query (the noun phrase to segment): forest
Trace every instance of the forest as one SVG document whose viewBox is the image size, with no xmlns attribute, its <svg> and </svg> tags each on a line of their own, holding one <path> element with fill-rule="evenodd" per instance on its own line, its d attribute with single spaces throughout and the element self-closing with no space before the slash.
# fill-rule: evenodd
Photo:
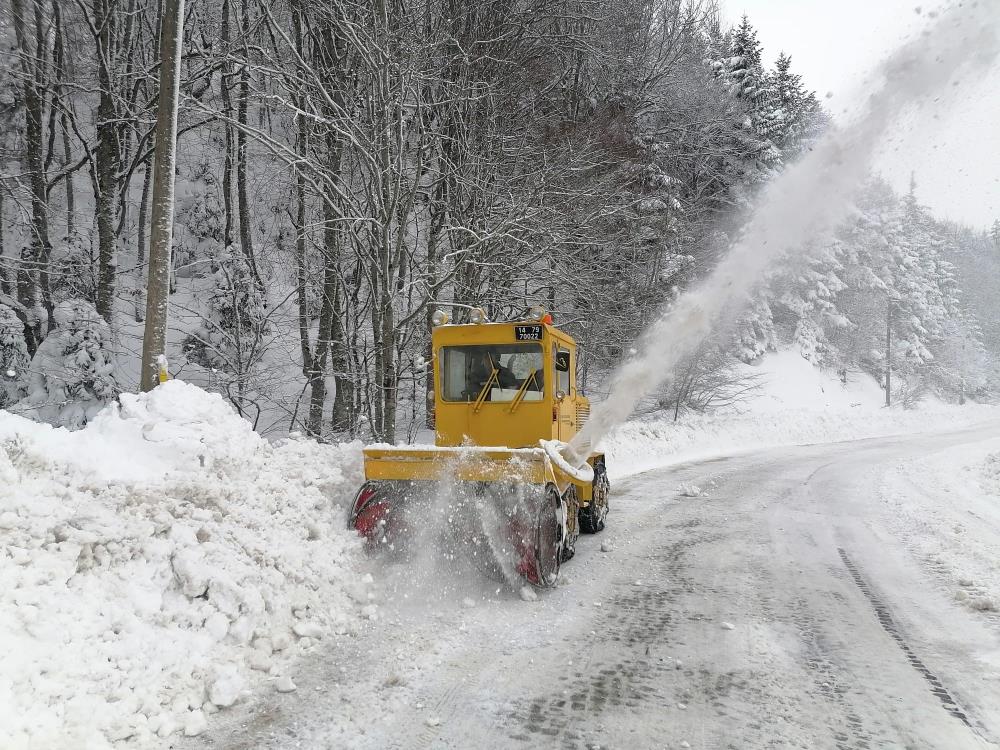
<svg viewBox="0 0 1000 750">
<path fill-rule="evenodd" d="M 715 0 L 277 0 L 188 0 L 183 25 L 176 199 L 167 356 L 171 375 L 220 393 L 265 436 L 299 432 L 322 439 L 409 440 L 427 424 L 429 320 L 442 305 L 461 323 L 467 306 L 483 307 L 491 320 L 513 319 L 540 304 L 581 343 L 581 385 L 599 398 L 605 378 L 629 353 L 629 345 L 678 293 L 703 278 L 739 235 L 758 191 L 836 124 L 787 54 L 763 49 L 751 18 L 728 28 Z M 0 36 L 9 53 L 0 58 L 0 408 L 58 425 L 80 428 L 119 393 L 137 389 L 145 305 L 161 3 L 133 0 L 0 0 Z M 814 247 L 792 249 L 744 303 L 742 315 L 684 362 L 649 408 L 698 411 L 738 397 L 742 387 L 733 366 L 786 346 L 847 378 L 891 375 L 896 403 L 905 408 L 929 393 L 947 401 L 991 400 L 997 392 L 1000 322 L 994 312 L 1000 280 L 1000 223 L 974 228 L 938 218 L 920 202 L 921 173 L 902 192 L 873 172 L 843 227 Z"/>
</svg>

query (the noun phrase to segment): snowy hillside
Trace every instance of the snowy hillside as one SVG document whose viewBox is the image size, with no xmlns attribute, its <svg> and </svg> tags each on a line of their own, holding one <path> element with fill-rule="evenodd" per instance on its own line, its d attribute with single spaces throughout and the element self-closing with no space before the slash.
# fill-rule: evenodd
<svg viewBox="0 0 1000 750">
<path fill-rule="evenodd" d="M 218 396 L 174 380 L 147 396 L 121 396 L 122 407 L 110 406 L 81 432 L 53 429 L 0 411 L 0 484 L 5 488 L 0 518 L 0 635 L 4 666 L 0 678 L 0 748 L 100 748 L 129 737 L 138 747 L 176 732 L 199 733 L 209 714 L 234 703 L 249 689 L 289 689 L 293 660 L 318 639 L 354 629 L 361 618 L 375 616 L 371 579 L 358 570 L 359 543 L 343 529 L 344 504 L 359 481 L 358 446 L 331 447 L 293 439 L 271 447 Z"/>
<path fill-rule="evenodd" d="M 743 372 L 759 376 L 759 390 L 747 400 L 727 410 L 701 415 L 688 413 L 675 423 L 669 410 L 628 422 L 601 444 L 608 455 L 609 474 L 620 477 L 682 461 L 772 446 L 818 443 L 944 429 L 982 421 L 998 415 L 997 406 L 968 403 L 961 407 L 946 404 L 928 396 L 911 409 L 895 406 L 886 410 L 884 392 L 875 380 L 863 373 L 851 373 L 844 382 L 834 373 L 812 365 L 795 350 L 785 350 L 764 356 L 757 365 L 744 365 Z"/>
</svg>

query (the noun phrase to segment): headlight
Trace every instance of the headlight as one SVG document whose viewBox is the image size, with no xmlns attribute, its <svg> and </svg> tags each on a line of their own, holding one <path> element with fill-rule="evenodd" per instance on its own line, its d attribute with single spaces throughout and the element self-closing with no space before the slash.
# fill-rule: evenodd
<svg viewBox="0 0 1000 750">
<path fill-rule="evenodd" d="M 431 318 L 431 322 L 433 326 L 440 326 L 449 323 L 449 316 L 445 311 L 438 309 L 433 313 Z"/>
<path fill-rule="evenodd" d="M 539 306 L 531 308 L 529 315 L 530 319 L 536 321 L 541 321 L 544 316 L 546 312 L 545 309 Z"/>
<path fill-rule="evenodd" d="M 470 313 L 470 319 L 471 323 L 476 324 L 481 324 L 487 322 L 487 317 L 485 311 L 479 308 L 474 308 Z"/>
</svg>

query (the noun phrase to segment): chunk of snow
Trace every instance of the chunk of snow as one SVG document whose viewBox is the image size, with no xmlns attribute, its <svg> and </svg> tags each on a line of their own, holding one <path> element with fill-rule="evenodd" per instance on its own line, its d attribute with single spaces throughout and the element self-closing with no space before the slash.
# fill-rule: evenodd
<svg viewBox="0 0 1000 750">
<path fill-rule="evenodd" d="M 171 567 L 180 584 L 182 592 L 187 596 L 192 598 L 199 597 L 205 594 L 209 584 L 207 569 L 202 554 L 189 550 L 178 550 L 171 559 Z"/>
<path fill-rule="evenodd" d="M 613 551 L 613 545 L 609 541 L 605 540 L 601 542 L 600 548 L 601 552 L 607 553 Z"/>
<path fill-rule="evenodd" d="M 529 602 L 537 601 L 538 596 L 533 587 L 529 585 L 525 585 L 520 588 L 519 593 L 520 598 L 524 601 Z"/>
<path fill-rule="evenodd" d="M 683 483 L 678 486 L 677 490 L 678 494 L 684 497 L 699 497 L 703 495 L 703 492 L 700 487 L 692 483 Z"/>
<path fill-rule="evenodd" d="M 297 621 L 292 626 L 292 631 L 301 638 L 308 638 L 317 639 L 322 637 L 324 633 L 324 628 L 318 623 L 311 621 Z"/>
<path fill-rule="evenodd" d="M 294 692 L 297 688 L 289 675 L 283 675 L 276 680 L 275 685 L 277 692 L 282 693 L 287 693 Z"/>
<path fill-rule="evenodd" d="M 727 622 L 722 622 L 721 625 L 722 629 L 727 630 L 732 630 L 735 628 L 734 624 Z"/>
<path fill-rule="evenodd" d="M 189 713 L 185 719 L 184 726 L 184 735 L 190 737 L 198 736 L 206 730 L 208 725 L 207 718 L 202 710 L 194 710 Z"/>
<path fill-rule="evenodd" d="M 178 724 L 172 716 L 165 716 L 160 723 L 158 728 L 156 731 L 157 736 L 164 740 L 178 730 Z"/>
<path fill-rule="evenodd" d="M 254 670 L 266 672 L 271 670 L 274 662 L 270 654 L 254 648 L 250 654 L 247 661 L 249 667 Z"/>
<path fill-rule="evenodd" d="M 429 727 L 438 727 L 441 723 L 441 719 L 437 716 L 428 716 L 425 720 L 425 724 Z"/>
<path fill-rule="evenodd" d="M 226 666 L 219 669 L 208 690 L 208 698 L 215 705 L 223 708 L 232 706 L 239 698 L 245 687 L 245 681 L 241 674 L 232 666 Z"/>
</svg>

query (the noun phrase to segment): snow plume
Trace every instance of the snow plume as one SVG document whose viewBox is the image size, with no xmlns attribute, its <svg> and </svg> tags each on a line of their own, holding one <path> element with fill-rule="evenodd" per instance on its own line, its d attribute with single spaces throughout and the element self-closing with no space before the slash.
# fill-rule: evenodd
<svg viewBox="0 0 1000 750">
<path fill-rule="evenodd" d="M 1000 0 L 956 3 L 936 16 L 919 37 L 906 43 L 883 62 L 876 73 L 873 89 L 856 119 L 845 127 L 831 130 L 808 154 L 777 177 L 764 190 L 740 240 L 701 284 L 683 293 L 643 335 L 638 348 L 640 353 L 620 368 L 612 378 L 609 398 L 594 409 L 589 422 L 568 447 L 570 459 L 626 421 L 640 400 L 668 377 L 678 362 L 693 351 L 716 326 L 733 319 L 769 266 L 784 254 L 829 235 L 848 215 L 853 194 L 865 178 L 879 145 L 899 116 L 911 105 L 937 109 L 960 84 L 960 76 L 988 70 L 1000 53 Z"/>
</svg>

